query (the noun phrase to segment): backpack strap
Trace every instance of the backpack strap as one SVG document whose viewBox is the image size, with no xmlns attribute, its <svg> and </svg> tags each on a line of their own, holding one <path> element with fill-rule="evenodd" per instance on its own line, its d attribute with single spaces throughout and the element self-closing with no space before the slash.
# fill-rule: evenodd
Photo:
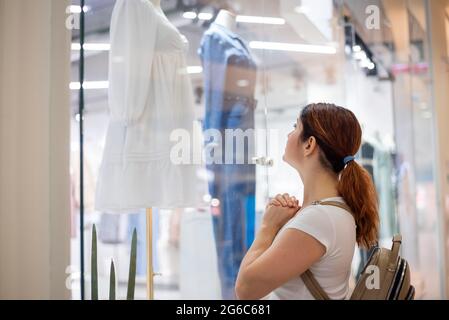
<svg viewBox="0 0 449 320">
<path fill-rule="evenodd" d="M 304 283 L 309 291 L 316 300 L 330 300 L 330 299 L 326 292 L 322 288 L 312 273 L 309 269 L 302 274 L 301 277 Z M 347 211 L 352 214 L 350 208 L 344 203 L 337 201 L 314 201 L 311 205 L 329 205 L 338 207 L 343 209 Z"/>
<path fill-rule="evenodd" d="M 312 295 L 316 300 L 330 300 L 329 296 L 326 293 L 319 284 L 314 276 L 310 270 L 306 270 L 301 276 L 301 277 L 307 288 Z"/>
<path fill-rule="evenodd" d="M 391 250 L 392 253 L 391 253 L 389 262 L 388 267 L 389 270 L 395 270 L 399 254 L 400 248 L 402 241 L 402 237 L 400 234 L 396 234 L 393 238 L 393 242 Z"/>
<path fill-rule="evenodd" d="M 329 205 L 338 207 L 343 209 L 347 211 L 352 214 L 352 212 L 348 205 L 347 205 L 344 203 L 337 201 L 316 201 L 311 204 L 316 205 Z"/>
</svg>

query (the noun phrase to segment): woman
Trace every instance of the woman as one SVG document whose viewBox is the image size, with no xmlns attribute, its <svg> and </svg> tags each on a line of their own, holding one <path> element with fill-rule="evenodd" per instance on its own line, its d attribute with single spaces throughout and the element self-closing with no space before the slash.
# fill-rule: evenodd
<svg viewBox="0 0 449 320">
<path fill-rule="evenodd" d="M 314 299 L 299 276 L 309 269 L 331 299 L 346 299 L 349 292 L 349 280 L 355 244 L 367 248 L 376 243 L 379 223 L 376 191 L 368 172 L 353 160 L 361 144 L 361 128 L 354 114 L 347 109 L 330 104 L 320 103 L 306 106 L 294 125 L 294 130 L 289 134 L 283 160 L 297 170 L 304 185 L 304 193 L 302 209 L 296 199 L 286 194 L 278 195 L 268 204 L 258 233 L 252 245 L 243 259 L 236 282 L 236 296 L 240 299 Z M 339 207 L 312 203 L 318 200 L 339 201 L 350 207 L 351 213 Z"/>
</svg>

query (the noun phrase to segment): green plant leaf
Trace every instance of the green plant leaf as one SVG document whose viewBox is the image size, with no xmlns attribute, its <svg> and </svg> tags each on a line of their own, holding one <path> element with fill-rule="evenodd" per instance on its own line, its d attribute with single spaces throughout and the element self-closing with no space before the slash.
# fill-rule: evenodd
<svg viewBox="0 0 449 320">
<path fill-rule="evenodd" d="M 97 236 L 96 227 L 97 226 L 93 225 L 92 234 L 92 240 L 91 261 L 91 300 L 98 300 L 98 280 L 97 259 Z"/>
<path fill-rule="evenodd" d="M 109 296 L 109 300 L 116 300 L 116 286 L 115 281 L 116 283 L 115 276 L 115 269 L 113 260 L 111 258 L 110 275 L 110 285 Z"/>
<path fill-rule="evenodd" d="M 127 300 L 134 300 L 135 286 L 136 274 L 136 270 L 137 248 L 137 235 L 136 228 L 134 228 L 132 239 L 131 248 L 130 260 L 129 271 L 128 285 L 127 296 Z"/>
</svg>

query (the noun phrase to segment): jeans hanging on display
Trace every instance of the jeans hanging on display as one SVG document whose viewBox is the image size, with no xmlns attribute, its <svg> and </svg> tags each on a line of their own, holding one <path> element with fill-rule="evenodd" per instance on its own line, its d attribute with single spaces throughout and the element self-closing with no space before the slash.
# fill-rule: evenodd
<svg viewBox="0 0 449 320">
<path fill-rule="evenodd" d="M 220 133 L 222 140 L 218 142 L 218 146 L 213 144 L 205 133 L 205 143 L 206 155 L 211 155 L 211 159 L 220 160 L 213 163 L 207 163 L 207 169 L 212 173 L 213 179 L 209 181 L 209 192 L 212 197 L 219 200 L 219 210 L 213 217 L 213 222 L 223 299 L 235 299 L 234 286 L 241 262 L 247 250 L 254 238 L 255 214 L 255 165 L 251 163 L 254 155 L 254 115 L 256 104 L 254 97 L 256 78 L 256 65 L 245 43 L 239 36 L 222 26 L 213 23 L 203 36 L 199 53 L 203 66 L 205 97 L 205 116 L 203 130 L 215 129 Z M 238 138 L 233 135 L 242 135 Z M 227 129 L 232 129 L 230 133 Z"/>
<path fill-rule="evenodd" d="M 120 215 L 105 213 L 101 213 L 98 234 L 98 238 L 102 243 L 109 244 L 119 244 L 124 242 L 124 237 L 122 237 L 121 228 L 121 217 Z"/>
</svg>

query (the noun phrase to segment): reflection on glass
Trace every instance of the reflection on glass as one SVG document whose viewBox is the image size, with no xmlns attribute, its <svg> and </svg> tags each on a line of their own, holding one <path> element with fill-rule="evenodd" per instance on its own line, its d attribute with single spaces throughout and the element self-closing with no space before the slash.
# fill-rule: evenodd
<svg viewBox="0 0 449 320">
<path fill-rule="evenodd" d="M 173 1 L 94 0 L 86 0 L 85 84 L 84 147 L 85 243 L 86 293 L 89 297 L 90 237 L 93 224 L 97 226 L 99 241 L 100 298 L 107 298 L 110 259 L 114 259 L 117 270 L 118 298 L 125 298 L 128 273 L 130 235 L 135 227 L 138 235 L 137 299 L 145 299 L 147 277 L 146 208 L 153 207 L 153 271 L 161 274 L 154 277 L 156 299 L 233 299 L 235 281 L 242 258 L 254 239 L 267 200 L 279 193 L 287 192 L 302 201 L 303 186 L 297 183 L 297 173 L 281 159 L 287 137 L 303 105 L 313 102 L 331 102 L 352 109 L 363 126 L 363 144 L 356 158 L 370 173 L 378 190 L 381 221 L 380 244 L 389 247 L 393 233 L 401 232 L 404 238 L 402 253 L 412 266 L 412 282 L 417 290 L 417 297 L 437 297 L 440 278 L 432 269 L 437 263 L 436 215 L 431 136 L 432 110 L 429 93 L 427 44 L 423 1 L 407 1 L 409 32 L 410 62 L 386 20 L 381 31 L 363 29 L 364 8 L 360 1 L 305 0 L 301 1 L 275 0 L 192 1 L 180 7 Z M 72 266 L 79 266 L 79 182 L 78 103 L 79 33 L 74 29 L 72 49 L 72 195 Z M 355 250 L 354 277 L 367 259 L 368 252 Z M 389 0 L 379 8 L 391 20 L 396 19 Z M 79 298 L 79 288 L 74 277 L 73 298 Z M 78 1 L 72 1 L 75 10 L 80 10 Z M 119 10 L 120 5 L 130 10 Z"/>
</svg>

